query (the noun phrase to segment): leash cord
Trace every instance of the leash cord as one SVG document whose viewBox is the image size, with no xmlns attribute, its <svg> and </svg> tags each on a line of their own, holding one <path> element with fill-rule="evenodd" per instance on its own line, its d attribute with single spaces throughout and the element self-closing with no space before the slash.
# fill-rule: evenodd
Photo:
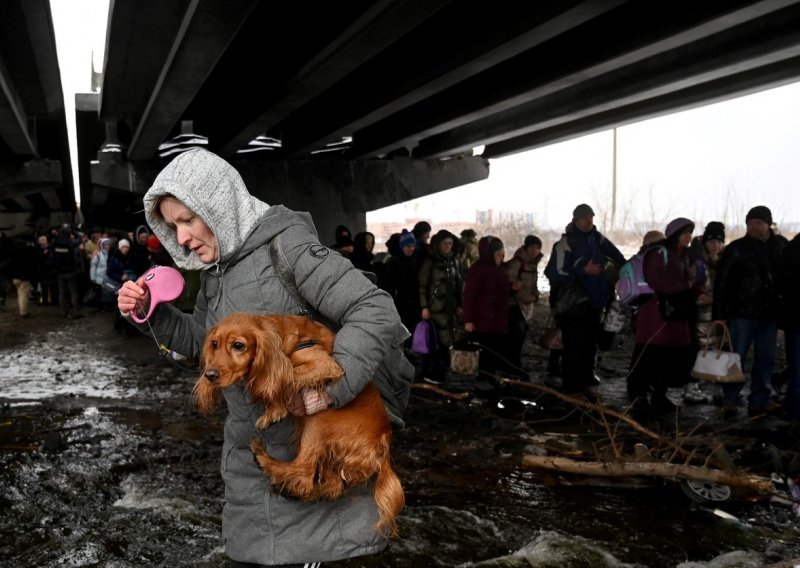
<svg viewBox="0 0 800 568">
<path fill-rule="evenodd" d="M 159 352 L 159 355 L 164 356 L 174 365 L 181 370 L 191 372 L 196 372 L 196 370 L 185 365 L 183 365 L 172 357 L 171 354 L 176 352 L 170 349 L 165 345 L 159 341 L 152 327 L 148 317 L 145 321 L 156 345 Z M 138 299 L 136 303 L 141 312 L 145 311 Z"/>
</svg>

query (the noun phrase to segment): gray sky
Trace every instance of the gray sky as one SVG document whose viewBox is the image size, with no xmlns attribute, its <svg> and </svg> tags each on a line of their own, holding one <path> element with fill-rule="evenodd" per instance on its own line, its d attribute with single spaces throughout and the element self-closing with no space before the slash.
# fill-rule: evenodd
<svg viewBox="0 0 800 568">
<path fill-rule="evenodd" d="M 687 216 L 698 222 L 720 219 L 735 224 L 743 221 L 745 212 L 753 205 L 764 204 L 771 208 L 777 224 L 800 223 L 800 201 L 797 197 L 800 173 L 800 82 L 787 86 L 618 128 L 617 173 L 618 214 L 627 212 L 629 219 L 658 224 L 678 216 Z M 486 180 L 370 213 L 369 222 L 399 220 L 420 215 L 437 221 L 473 220 L 475 210 L 488 209 L 534 212 L 538 228 L 563 228 L 577 203 L 588 202 L 598 212 L 604 208 L 610 211 L 613 134 L 610 130 L 538 149 L 491 161 L 490 177 Z"/>
</svg>

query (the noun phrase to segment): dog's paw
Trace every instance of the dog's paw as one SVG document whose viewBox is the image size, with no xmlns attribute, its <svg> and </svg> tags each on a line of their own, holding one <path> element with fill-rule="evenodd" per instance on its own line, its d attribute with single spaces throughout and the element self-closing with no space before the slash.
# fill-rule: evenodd
<svg viewBox="0 0 800 568">
<path fill-rule="evenodd" d="M 251 451 L 255 454 L 266 454 L 266 450 L 264 446 L 263 441 L 259 438 L 253 438 L 250 443 L 250 447 Z"/>
</svg>

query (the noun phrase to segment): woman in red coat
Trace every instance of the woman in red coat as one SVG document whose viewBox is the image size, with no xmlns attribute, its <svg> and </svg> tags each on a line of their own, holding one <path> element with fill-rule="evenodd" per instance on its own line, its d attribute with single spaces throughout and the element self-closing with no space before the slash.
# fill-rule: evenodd
<svg viewBox="0 0 800 568">
<path fill-rule="evenodd" d="M 694 282 L 689 266 L 687 250 L 695 224 L 687 218 L 677 218 L 668 224 L 665 231 L 666 239 L 652 246 L 645 254 L 643 270 L 646 281 L 655 292 L 639 309 L 636 322 L 635 343 L 627 385 L 629 397 L 637 410 L 661 414 L 675 411 L 676 407 L 666 395 L 668 387 L 682 387 L 689 379 L 696 352 L 693 340 L 692 328 L 695 316 L 696 297 L 700 293 Z"/>
<path fill-rule="evenodd" d="M 467 274 L 463 302 L 463 317 L 465 330 L 470 334 L 470 338 L 484 346 L 480 356 L 480 369 L 486 373 L 520 377 L 521 371 L 511 366 L 509 360 L 511 356 L 507 339 L 511 283 L 505 270 L 501 268 L 504 258 L 504 244 L 498 237 L 487 236 L 480 239 L 478 244 L 479 260 L 471 266 Z"/>
</svg>

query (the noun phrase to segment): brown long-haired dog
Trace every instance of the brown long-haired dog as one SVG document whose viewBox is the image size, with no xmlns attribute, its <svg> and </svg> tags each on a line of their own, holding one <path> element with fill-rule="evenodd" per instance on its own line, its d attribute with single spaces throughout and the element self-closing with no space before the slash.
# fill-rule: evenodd
<svg viewBox="0 0 800 568">
<path fill-rule="evenodd" d="M 262 470 L 276 488 L 308 501 L 338 499 L 351 487 L 364 483 L 376 476 L 373 494 L 379 513 L 377 529 L 389 537 L 397 534 L 396 518 L 404 506 L 404 492 L 390 460 L 391 424 L 377 388 L 370 382 L 355 399 L 341 408 L 296 418 L 295 435 L 298 456 L 291 462 L 277 461 L 268 454 L 260 439 L 254 439 L 250 446 Z M 228 316 L 208 332 L 204 345 L 203 358 L 204 370 L 195 387 L 195 397 L 200 409 L 206 413 L 216 407 L 220 390 L 245 379 L 251 397 L 265 405 L 265 412 L 255 424 L 261 429 L 288 415 L 287 403 L 303 388 L 320 388 L 342 376 L 342 369 L 331 355 L 335 335 L 324 326 L 304 316 L 262 316 L 241 313 Z"/>
</svg>

